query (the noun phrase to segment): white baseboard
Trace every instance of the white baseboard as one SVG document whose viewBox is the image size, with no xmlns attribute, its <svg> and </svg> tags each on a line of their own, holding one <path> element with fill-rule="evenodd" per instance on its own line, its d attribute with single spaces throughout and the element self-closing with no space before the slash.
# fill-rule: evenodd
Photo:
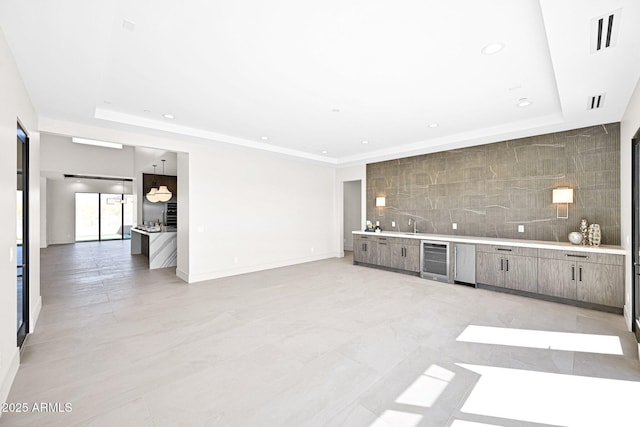
<svg viewBox="0 0 640 427">
<path fill-rule="evenodd" d="M 625 320 L 625 322 L 629 331 L 632 331 L 632 316 L 630 310 L 630 306 L 626 303 L 623 309 L 623 313 Z"/>
<path fill-rule="evenodd" d="M 332 258 L 340 257 L 340 252 L 331 252 L 323 254 L 310 256 L 263 264 L 217 271 L 197 274 L 192 274 L 188 275 L 188 280 L 186 280 L 177 273 L 178 277 L 190 283 L 194 283 L 209 280 L 249 273 L 283 267 Z"/>
<path fill-rule="evenodd" d="M 12 385 L 16 375 L 19 367 L 20 357 L 18 347 L 14 347 L 14 352 L 12 356 L 6 371 L 5 377 L 1 379 L 0 386 L 0 403 L 6 402 Z M 0 411 L 0 416 L 2 415 L 2 411 Z"/>
<path fill-rule="evenodd" d="M 42 298 L 43 297 L 39 296 L 34 307 L 33 306 L 30 313 L 29 326 L 29 330 L 30 329 L 29 333 L 33 333 L 35 331 L 35 327 L 37 322 L 38 321 L 42 306 Z"/>
<path fill-rule="evenodd" d="M 189 275 L 178 268 L 176 268 L 176 276 L 180 278 L 182 280 L 188 283 L 189 283 Z"/>
</svg>

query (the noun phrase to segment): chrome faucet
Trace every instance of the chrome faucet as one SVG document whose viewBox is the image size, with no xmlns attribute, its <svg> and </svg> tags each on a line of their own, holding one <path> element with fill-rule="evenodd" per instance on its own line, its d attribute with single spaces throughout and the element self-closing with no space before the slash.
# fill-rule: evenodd
<svg viewBox="0 0 640 427">
<path fill-rule="evenodd" d="M 413 234 L 418 233 L 417 223 L 415 219 L 411 218 L 409 218 L 408 226 L 409 224 L 410 226 L 413 220 Z"/>
</svg>

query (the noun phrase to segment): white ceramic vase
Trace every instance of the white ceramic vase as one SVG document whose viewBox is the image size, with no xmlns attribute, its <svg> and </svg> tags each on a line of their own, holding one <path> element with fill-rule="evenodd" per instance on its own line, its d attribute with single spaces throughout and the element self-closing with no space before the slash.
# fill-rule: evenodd
<svg viewBox="0 0 640 427">
<path fill-rule="evenodd" d="M 601 232 L 600 225 L 598 224 L 591 224 L 589 227 L 589 231 L 588 235 L 589 241 L 589 245 L 595 246 L 599 246 L 601 241 Z"/>
<path fill-rule="evenodd" d="M 569 233 L 568 238 L 569 242 L 570 242 L 575 245 L 579 245 L 582 243 L 583 239 L 583 234 L 580 232 L 574 231 L 576 232 L 573 232 Z"/>
</svg>

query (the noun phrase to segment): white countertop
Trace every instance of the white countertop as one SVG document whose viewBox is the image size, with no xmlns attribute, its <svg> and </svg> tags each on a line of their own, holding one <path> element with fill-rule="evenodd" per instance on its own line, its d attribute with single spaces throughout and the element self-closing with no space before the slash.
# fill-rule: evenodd
<svg viewBox="0 0 640 427">
<path fill-rule="evenodd" d="M 574 245 L 568 242 L 559 242 L 528 240 L 499 238 L 449 235 L 400 232 L 394 231 L 371 232 L 357 231 L 353 231 L 352 234 L 386 237 L 409 238 L 421 240 L 447 241 L 451 242 L 481 244 L 502 245 L 543 249 L 550 249 L 581 252 L 588 252 L 626 255 L 625 250 L 620 246 L 608 245 L 592 246 Z"/>
<path fill-rule="evenodd" d="M 131 230 L 132 232 L 136 232 L 143 235 L 151 236 L 151 235 L 177 233 L 177 231 L 165 231 L 149 232 L 135 228 L 132 227 Z"/>
</svg>

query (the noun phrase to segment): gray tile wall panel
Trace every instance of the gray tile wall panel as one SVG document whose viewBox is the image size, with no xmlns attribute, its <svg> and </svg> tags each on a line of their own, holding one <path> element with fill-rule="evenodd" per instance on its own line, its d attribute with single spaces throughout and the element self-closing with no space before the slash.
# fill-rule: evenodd
<svg viewBox="0 0 640 427">
<path fill-rule="evenodd" d="M 409 218 L 417 219 L 419 231 L 430 233 L 554 241 L 568 241 L 567 233 L 578 230 L 581 218 L 602 225 L 602 244 L 620 245 L 620 123 L 613 123 L 568 131 L 376 163 L 367 164 L 367 219 L 379 222 L 384 230 L 412 231 L 413 225 L 408 225 Z M 567 186 L 574 189 L 574 203 L 569 206 L 569 219 L 556 219 L 556 207 L 552 202 L 552 188 Z M 381 209 L 375 207 L 375 196 L 386 196 L 386 207 Z M 525 225 L 525 233 L 516 232 L 519 224 Z M 458 224 L 458 230 L 451 229 L 454 222 Z M 396 221 L 396 227 L 391 227 L 391 221 Z"/>
</svg>

